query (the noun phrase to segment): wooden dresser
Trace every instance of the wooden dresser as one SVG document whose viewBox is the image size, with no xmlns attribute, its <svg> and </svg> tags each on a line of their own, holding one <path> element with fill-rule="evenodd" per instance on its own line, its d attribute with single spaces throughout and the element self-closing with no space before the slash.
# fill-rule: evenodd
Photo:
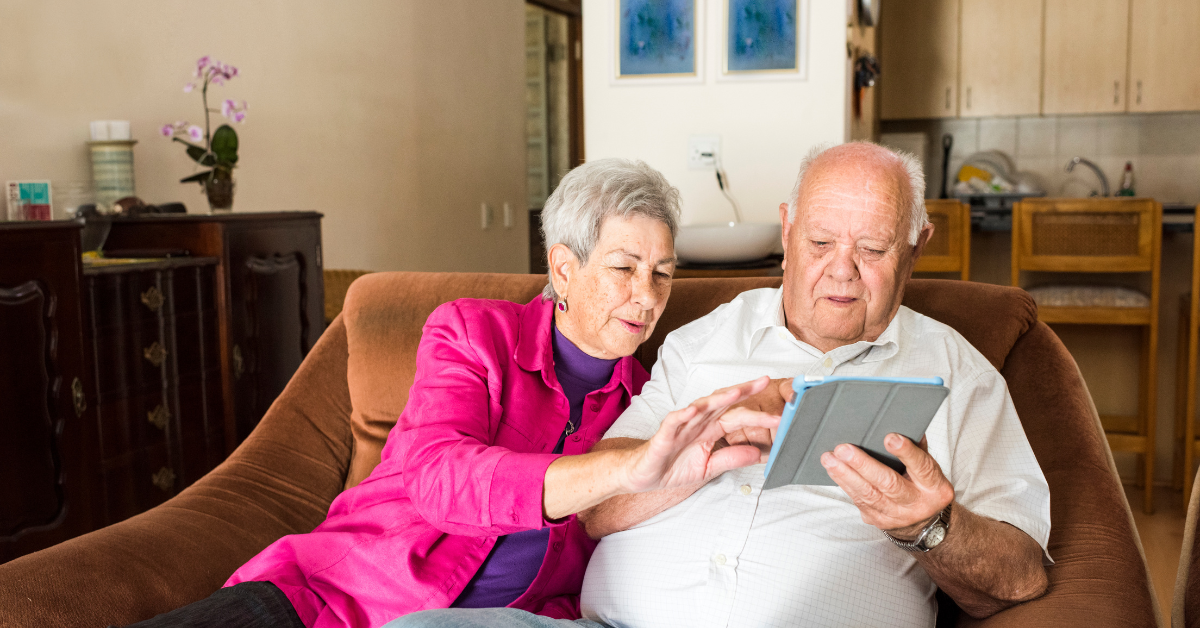
<svg viewBox="0 0 1200 628">
<path fill-rule="evenodd" d="M 219 464 L 254 427 L 324 330 L 320 214 L 307 211 L 253 214 L 155 216 L 115 220 L 104 248 L 108 257 L 153 258 L 137 262 L 86 266 L 80 263 L 79 226 L 72 222 L 0 223 L 0 422 L 6 436 L 0 440 L 0 563 L 133 515 L 165 501 Z"/>
</svg>

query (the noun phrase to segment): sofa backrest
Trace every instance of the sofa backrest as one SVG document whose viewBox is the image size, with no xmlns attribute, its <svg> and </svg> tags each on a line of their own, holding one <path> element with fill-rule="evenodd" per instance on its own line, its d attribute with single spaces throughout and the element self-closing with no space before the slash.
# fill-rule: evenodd
<svg viewBox="0 0 1200 628">
<path fill-rule="evenodd" d="M 355 281 L 348 292 L 342 315 L 346 326 L 349 351 L 347 374 L 352 405 L 353 451 L 345 488 L 356 485 L 378 464 L 383 444 L 407 401 L 415 370 L 415 355 L 425 320 L 439 304 L 458 298 L 491 298 L 526 303 L 540 292 L 547 281 L 544 275 L 391 272 L 366 275 Z M 912 280 L 906 292 L 905 305 L 956 328 L 999 369 L 1015 342 L 1036 322 L 1036 309 L 1031 298 L 1020 289 L 976 283 L 945 280 Z M 651 338 L 634 354 L 649 371 L 666 334 L 750 289 L 780 286 L 780 278 L 684 279 L 674 281 L 671 298 Z"/>
</svg>

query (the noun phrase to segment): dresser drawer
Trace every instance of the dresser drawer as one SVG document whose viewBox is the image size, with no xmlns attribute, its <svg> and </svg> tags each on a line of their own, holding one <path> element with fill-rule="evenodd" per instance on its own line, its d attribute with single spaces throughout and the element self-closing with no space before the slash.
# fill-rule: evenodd
<svg viewBox="0 0 1200 628">
<path fill-rule="evenodd" d="M 159 314 L 166 305 L 170 288 L 161 284 L 159 271 L 148 270 L 135 272 L 92 275 L 86 276 L 94 328 L 100 329 L 118 326 L 137 325 L 158 320 Z"/>
<path fill-rule="evenodd" d="M 94 329 L 92 338 L 97 388 L 102 397 L 124 393 L 132 395 L 145 390 L 161 389 L 167 381 L 169 360 L 172 356 L 173 350 L 160 332 L 158 321 L 142 321 L 136 325 L 107 327 Z"/>
</svg>

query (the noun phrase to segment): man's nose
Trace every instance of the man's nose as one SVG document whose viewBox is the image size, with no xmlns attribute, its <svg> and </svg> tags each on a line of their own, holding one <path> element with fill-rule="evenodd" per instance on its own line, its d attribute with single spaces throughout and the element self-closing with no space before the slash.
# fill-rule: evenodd
<svg viewBox="0 0 1200 628">
<path fill-rule="evenodd" d="M 857 261 L 855 257 L 853 247 L 837 247 L 834 257 L 831 261 L 829 267 L 829 275 L 834 279 L 838 281 L 852 281 L 858 277 Z"/>
</svg>

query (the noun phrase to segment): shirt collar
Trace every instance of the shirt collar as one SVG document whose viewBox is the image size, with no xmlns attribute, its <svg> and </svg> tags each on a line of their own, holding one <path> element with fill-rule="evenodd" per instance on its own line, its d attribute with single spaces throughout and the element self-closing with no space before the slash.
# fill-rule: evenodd
<svg viewBox="0 0 1200 628">
<path fill-rule="evenodd" d="M 555 388 L 557 380 L 554 370 L 552 335 L 554 331 L 553 319 L 554 302 L 538 294 L 521 310 L 518 323 L 518 335 L 513 357 L 514 361 L 526 371 L 541 373 L 544 383 L 551 388 Z M 624 388 L 628 399 L 633 397 L 633 356 L 625 356 L 619 360 L 615 366 L 612 378 L 602 391 L 610 390 L 618 384 Z"/>
<path fill-rule="evenodd" d="M 846 359 L 863 354 L 862 362 L 879 362 L 895 356 L 899 352 L 900 320 L 907 308 L 901 306 L 881 335 L 875 341 L 860 341 L 856 343 L 836 348 L 828 353 L 847 353 Z M 783 328 L 794 340 L 794 336 L 787 328 L 783 305 L 783 289 L 775 289 L 775 295 L 752 313 L 749 341 L 744 349 L 747 358 L 766 333 L 775 328 Z M 820 351 L 804 342 L 796 339 L 798 343 L 818 356 L 822 355 Z"/>
</svg>

